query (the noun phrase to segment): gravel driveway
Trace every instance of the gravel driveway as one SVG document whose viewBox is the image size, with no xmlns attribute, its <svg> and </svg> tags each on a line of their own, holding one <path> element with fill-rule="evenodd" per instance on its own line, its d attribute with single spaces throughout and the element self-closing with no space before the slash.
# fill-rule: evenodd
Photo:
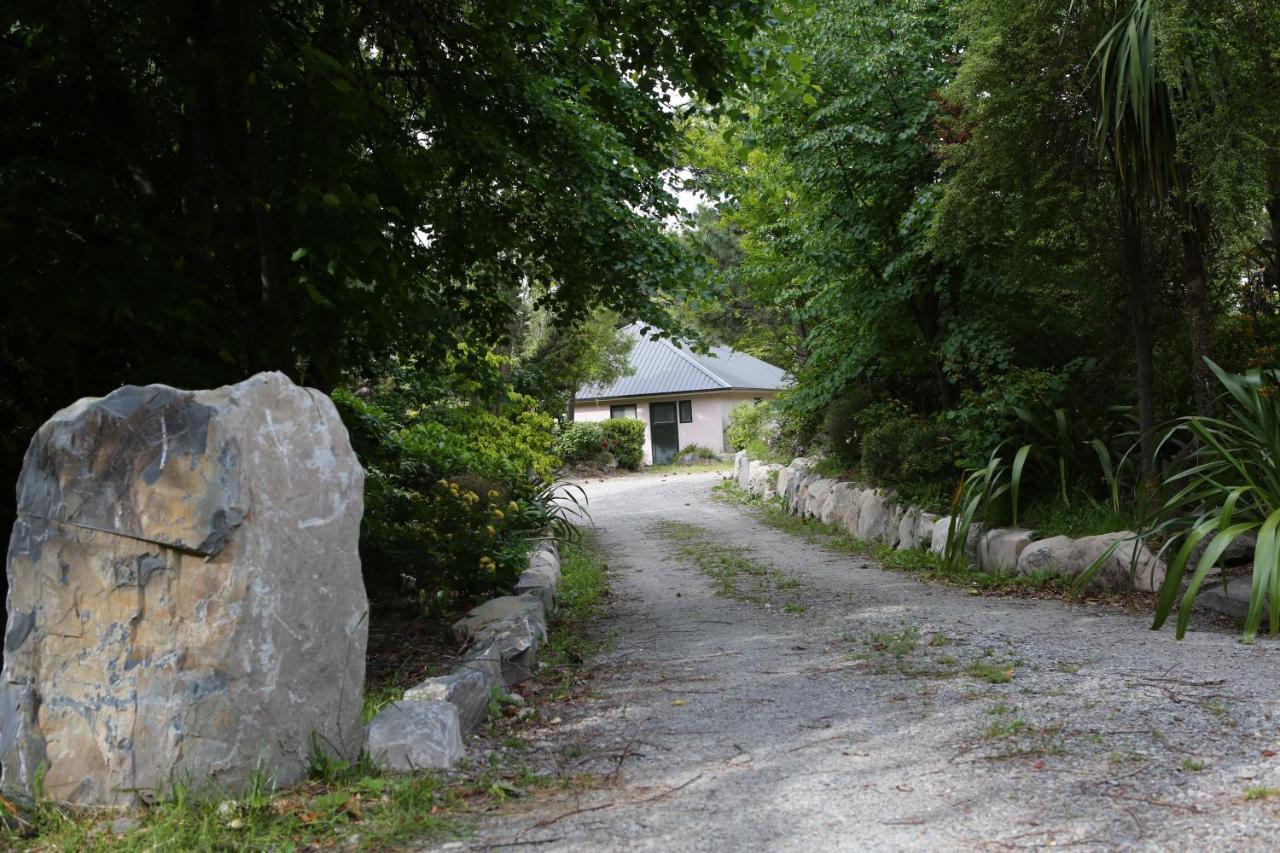
<svg viewBox="0 0 1280 853">
<path fill-rule="evenodd" d="M 485 822 L 469 847 L 527 846 L 538 850 L 963 850 L 1039 848 L 1276 851 L 1280 846 L 1280 646 L 1270 638 L 1245 647 L 1230 633 L 1205 628 L 1176 643 L 1169 630 L 1153 633 L 1145 616 L 1053 601 L 985 597 L 922 582 L 764 526 L 743 509 L 711 500 L 717 474 L 622 477 L 588 485 L 590 508 L 613 573 L 615 650 L 597 663 L 592 700 L 554 708 L 559 721 L 536 734 L 534 753 L 568 771 L 600 773 L 614 783 L 534 801 Z M 786 601 L 743 601 L 723 596 L 670 538 L 672 520 L 694 526 L 696 546 L 711 554 L 736 553 L 787 578 Z"/>
</svg>

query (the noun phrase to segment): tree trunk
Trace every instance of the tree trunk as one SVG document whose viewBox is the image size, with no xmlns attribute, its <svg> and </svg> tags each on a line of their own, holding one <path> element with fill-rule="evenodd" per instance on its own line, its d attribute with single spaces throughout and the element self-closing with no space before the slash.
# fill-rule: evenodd
<svg viewBox="0 0 1280 853">
<path fill-rule="evenodd" d="M 1129 314 L 1133 339 L 1136 369 L 1135 377 L 1140 431 L 1141 475 L 1145 494 L 1153 494 L 1159 478 L 1155 448 L 1154 367 L 1148 275 L 1144 258 L 1142 224 L 1134 199 L 1125 195 L 1121 203 L 1121 222 L 1123 231 Z"/>
<path fill-rule="evenodd" d="M 1206 360 L 1212 357 L 1213 316 L 1210 303 L 1204 254 L 1204 242 L 1196 228 L 1188 228 L 1182 232 L 1184 282 L 1190 326 L 1190 340 L 1193 363 L 1191 375 L 1196 413 L 1202 416 L 1212 416 L 1216 410 L 1215 378 Z"/>
</svg>

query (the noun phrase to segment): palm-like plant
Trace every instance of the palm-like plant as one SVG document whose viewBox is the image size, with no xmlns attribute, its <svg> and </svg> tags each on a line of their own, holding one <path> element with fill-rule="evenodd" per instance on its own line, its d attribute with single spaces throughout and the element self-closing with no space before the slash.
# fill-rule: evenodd
<svg viewBox="0 0 1280 853">
<path fill-rule="evenodd" d="M 1189 568 L 1192 574 L 1182 597 L 1176 624 L 1176 636 L 1184 636 L 1193 603 L 1207 574 L 1234 540 L 1256 531 L 1250 603 L 1244 627 L 1244 640 L 1256 637 L 1267 598 L 1270 634 L 1280 633 L 1280 404 L 1280 370 L 1254 370 L 1243 376 L 1231 374 L 1209 361 L 1208 366 L 1227 390 L 1221 417 L 1185 417 L 1164 438 L 1165 443 L 1188 437 L 1195 447 L 1185 467 L 1168 477 L 1163 485 L 1172 495 L 1165 501 L 1150 535 L 1167 536 L 1166 550 L 1177 548 L 1158 598 L 1154 628 L 1160 628 L 1169 617 Z M 1211 538 L 1192 567 L 1192 558 L 1202 541 Z"/>
<path fill-rule="evenodd" d="M 1097 135 L 1108 151 L 1125 190 L 1137 197 L 1146 196 L 1160 205 L 1171 199 L 1183 223 L 1183 262 L 1187 307 L 1191 327 L 1192 375 L 1197 414 L 1208 415 L 1214 410 L 1213 378 L 1206 365 L 1211 356 L 1212 314 L 1208 293 L 1205 255 L 1212 239 L 1212 221 L 1206 209 L 1191 197 L 1189 165 L 1177 155 L 1178 127 L 1174 103 L 1197 89 L 1197 75 L 1212 75 L 1212 69 L 1179 68 L 1173 75 L 1159 67 L 1157 45 L 1161 19 L 1152 0 L 1134 0 L 1126 13 L 1106 32 L 1094 51 L 1100 101 Z"/>
</svg>

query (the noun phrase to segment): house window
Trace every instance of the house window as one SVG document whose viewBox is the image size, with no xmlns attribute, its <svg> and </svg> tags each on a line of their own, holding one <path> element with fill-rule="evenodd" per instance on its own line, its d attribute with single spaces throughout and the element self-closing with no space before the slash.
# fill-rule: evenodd
<svg viewBox="0 0 1280 853">
<path fill-rule="evenodd" d="M 635 404 L 626 404 L 622 405 L 610 405 L 610 419 L 624 418 L 637 419 L 637 409 Z"/>
<path fill-rule="evenodd" d="M 678 402 L 679 414 L 679 423 L 691 423 L 693 419 L 692 414 L 692 400 L 684 400 Z"/>
</svg>

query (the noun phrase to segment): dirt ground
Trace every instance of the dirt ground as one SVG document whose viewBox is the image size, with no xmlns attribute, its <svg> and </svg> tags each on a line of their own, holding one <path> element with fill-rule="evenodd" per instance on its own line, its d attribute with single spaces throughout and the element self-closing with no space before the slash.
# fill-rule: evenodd
<svg viewBox="0 0 1280 853">
<path fill-rule="evenodd" d="M 1204 625 L 1177 643 L 1169 630 L 1152 632 L 1147 617 L 1112 608 L 1030 599 L 982 597 L 881 569 L 866 559 L 840 555 L 762 524 L 743 509 L 711 500 L 720 473 L 618 478 L 587 484 L 592 515 L 611 567 L 615 600 L 606 628 L 617 633 L 614 649 L 594 663 L 590 694 L 544 711 L 530 743 L 530 761 L 570 774 L 594 773 L 598 784 L 528 801 L 482 820 L 477 837 L 445 847 L 556 850 L 998 850 L 1039 848 L 1276 851 L 1280 845 L 1280 643 L 1266 638 L 1246 647 L 1229 631 Z M 729 568 L 716 579 L 703 572 L 710 564 Z"/>
</svg>

